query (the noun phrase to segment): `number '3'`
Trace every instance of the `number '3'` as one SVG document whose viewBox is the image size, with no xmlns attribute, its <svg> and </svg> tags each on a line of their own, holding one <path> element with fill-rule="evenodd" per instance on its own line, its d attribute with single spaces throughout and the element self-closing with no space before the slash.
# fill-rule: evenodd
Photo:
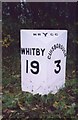
<svg viewBox="0 0 78 120">
<path fill-rule="evenodd" d="M 60 71 L 61 69 L 60 62 L 61 64 L 61 60 L 57 60 L 53 62 L 55 63 L 57 68 L 59 69 L 57 70 L 58 69 L 54 69 L 54 70 L 57 75 Z"/>
</svg>

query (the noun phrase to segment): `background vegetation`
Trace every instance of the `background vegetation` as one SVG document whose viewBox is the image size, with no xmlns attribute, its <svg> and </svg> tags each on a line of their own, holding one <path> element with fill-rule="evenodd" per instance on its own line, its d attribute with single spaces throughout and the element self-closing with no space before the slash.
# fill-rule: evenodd
<svg viewBox="0 0 78 120">
<path fill-rule="evenodd" d="M 31 118 L 31 120 L 36 118 L 37 119 L 47 120 L 52 119 L 65 119 L 69 118 L 73 120 L 78 119 L 78 105 L 77 101 L 78 87 L 77 80 L 78 82 L 78 64 L 77 62 L 78 58 L 77 54 L 78 50 L 77 49 L 78 45 L 77 28 L 78 27 L 77 14 L 78 8 L 77 3 L 52 3 L 47 2 L 43 3 L 19 3 L 5 2 L 7 3 L 2 3 L 2 32 L 3 30 L 2 37 L 3 41 L 2 45 L 3 53 L 2 51 L 3 59 L 2 68 L 3 68 L 2 72 L 3 80 L 3 120 L 27 120 Z M 56 95 L 50 94 L 42 96 L 38 94 L 34 95 L 30 93 L 26 93 L 21 91 L 21 86 L 20 65 L 20 29 L 23 29 L 21 28 L 30 29 L 64 29 L 68 30 L 68 48 L 66 77 L 66 81 L 65 88 L 61 89 L 58 93 L 54 94 Z"/>
</svg>

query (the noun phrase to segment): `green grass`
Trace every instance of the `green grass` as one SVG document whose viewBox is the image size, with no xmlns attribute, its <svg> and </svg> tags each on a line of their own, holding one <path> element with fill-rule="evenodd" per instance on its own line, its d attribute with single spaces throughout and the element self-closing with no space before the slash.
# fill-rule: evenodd
<svg viewBox="0 0 78 120">
<path fill-rule="evenodd" d="M 55 95 L 51 94 L 45 95 L 42 96 L 38 94 L 34 95 L 33 95 L 30 93 L 22 92 L 19 86 L 20 85 L 19 78 L 15 84 L 15 78 L 11 77 L 12 78 L 7 79 L 7 82 L 3 82 L 4 86 L 3 95 L 3 118 L 8 120 L 13 119 L 23 120 L 25 117 L 25 120 L 29 119 L 30 118 L 34 119 L 35 118 L 42 118 L 42 120 L 48 120 L 50 118 L 57 118 L 61 119 L 62 118 L 66 119 L 67 118 L 71 118 L 72 120 L 76 119 L 77 120 L 78 116 L 78 105 L 76 97 L 77 97 L 78 90 L 77 79 L 71 79 L 67 81 L 66 80 L 65 88 L 59 90 Z M 7 84 L 8 86 L 5 85 Z M 5 117 L 8 116 L 7 118 Z"/>
</svg>

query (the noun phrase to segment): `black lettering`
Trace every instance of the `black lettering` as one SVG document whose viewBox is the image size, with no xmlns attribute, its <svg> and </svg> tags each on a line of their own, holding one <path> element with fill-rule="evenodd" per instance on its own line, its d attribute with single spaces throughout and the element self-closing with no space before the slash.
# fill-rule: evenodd
<svg viewBox="0 0 78 120">
<path fill-rule="evenodd" d="M 32 49 L 30 47 L 30 55 L 32 55 Z"/>
<path fill-rule="evenodd" d="M 56 45 L 54 45 L 54 49 L 56 49 Z"/>
<path fill-rule="evenodd" d="M 32 48 L 33 55 L 35 55 L 35 48 Z"/>
<path fill-rule="evenodd" d="M 34 33 L 32 34 L 35 36 L 38 34 Z"/>
<path fill-rule="evenodd" d="M 40 56 L 38 55 L 40 55 L 40 51 L 38 47 L 36 50 L 36 55 Z"/>
<path fill-rule="evenodd" d="M 30 53 L 30 49 L 28 48 L 26 48 L 26 55 L 29 55 Z"/>
<path fill-rule="evenodd" d="M 46 38 L 46 35 L 49 33 L 43 33 L 45 36 Z"/>
<path fill-rule="evenodd" d="M 21 49 L 21 54 L 25 54 L 25 49 L 23 49 L 25 48 Z"/>
<path fill-rule="evenodd" d="M 46 57 L 49 59 L 51 59 L 51 56 L 49 55 Z"/>
<path fill-rule="evenodd" d="M 67 55 L 67 53 L 64 53 L 64 57 L 68 56 Z"/>
<path fill-rule="evenodd" d="M 57 75 L 60 71 L 61 69 L 60 62 L 61 64 L 61 60 L 57 60 L 53 62 L 57 65 L 55 66 L 58 67 L 58 70 L 54 69 L 56 70 L 54 70 Z"/>
<path fill-rule="evenodd" d="M 26 60 L 26 73 L 28 73 L 28 60 Z"/>
<path fill-rule="evenodd" d="M 61 48 L 61 45 L 59 43 L 59 48 Z"/>
<path fill-rule="evenodd" d="M 49 53 L 52 54 L 52 52 L 54 51 L 50 50 Z"/>
<path fill-rule="evenodd" d="M 57 42 L 57 49 L 59 47 Z"/>
<path fill-rule="evenodd" d="M 33 74 L 38 74 L 39 72 L 39 63 L 36 61 L 32 61 L 31 63 L 31 67 L 36 69 L 34 72 L 34 69 L 30 69 Z"/>
<path fill-rule="evenodd" d="M 53 52 L 54 50 L 53 45 L 52 47 Z"/>
<path fill-rule="evenodd" d="M 44 56 L 44 53 L 45 49 L 41 49 L 42 53 L 42 56 Z"/>
</svg>

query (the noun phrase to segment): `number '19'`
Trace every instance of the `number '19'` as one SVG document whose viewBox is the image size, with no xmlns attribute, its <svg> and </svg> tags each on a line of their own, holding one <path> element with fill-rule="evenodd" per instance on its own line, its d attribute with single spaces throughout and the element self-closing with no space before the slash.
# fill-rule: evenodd
<svg viewBox="0 0 78 120">
<path fill-rule="evenodd" d="M 26 62 L 26 73 L 28 73 L 29 69 L 28 71 L 29 67 L 30 64 L 31 70 L 30 68 L 31 73 L 36 74 L 40 73 L 39 72 L 39 62 L 34 60 L 35 61 L 33 61 L 29 64 L 29 63 L 27 59 L 25 62 Z"/>
</svg>

